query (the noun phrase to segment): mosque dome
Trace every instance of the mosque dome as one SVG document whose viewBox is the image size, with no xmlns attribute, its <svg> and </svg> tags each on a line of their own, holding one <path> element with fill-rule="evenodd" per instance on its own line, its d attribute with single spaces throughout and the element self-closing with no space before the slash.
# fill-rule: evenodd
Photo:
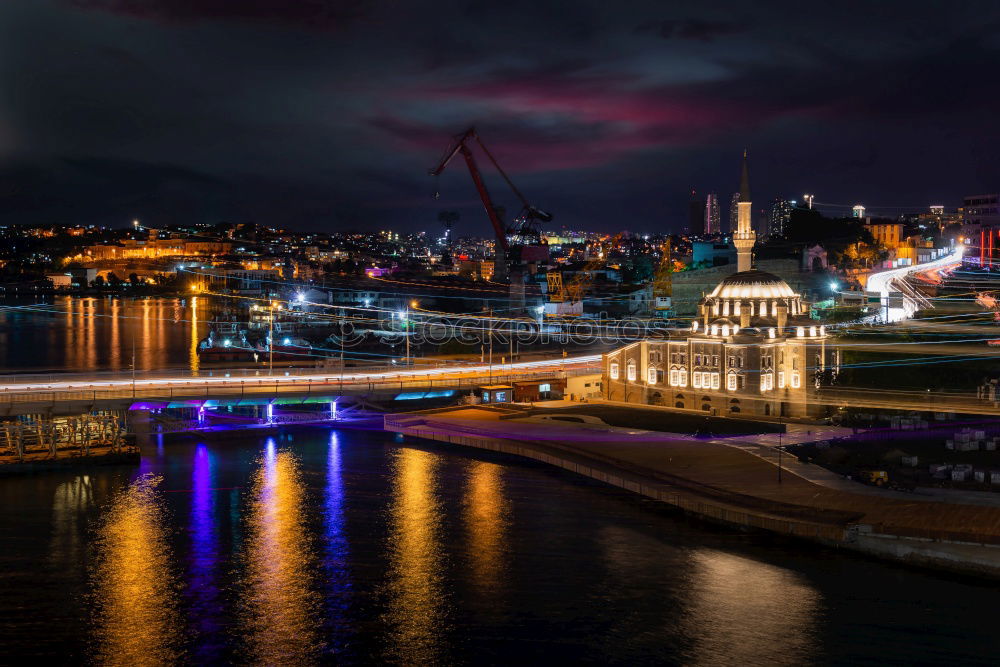
<svg viewBox="0 0 1000 667">
<path fill-rule="evenodd" d="M 757 270 L 750 270 L 732 274 L 719 283 L 713 291 L 708 295 L 708 299 L 766 299 L 799 298 L 785 281 L 771 273 Z"/>
</svg>

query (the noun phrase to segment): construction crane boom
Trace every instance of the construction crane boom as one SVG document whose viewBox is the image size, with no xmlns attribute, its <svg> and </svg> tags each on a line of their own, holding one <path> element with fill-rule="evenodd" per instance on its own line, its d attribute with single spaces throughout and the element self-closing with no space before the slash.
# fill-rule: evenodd
<svg viewBox="0 0 1000 667">
<path fill-rule="evenodd" d="M 448 152 L 438 166 L 430 170 L 430 175 L 439 176 L 458 153 L 462 154 L 495 233 L 497 243 L 506 252 L 509 248 L 505 227 L 499 216 L 493 203 L 486 185 L 476 164 L 475 158 L 465 143 L 471 138 L 478 138 L 474 128 L 471 128 L 459 137 L 454 145 Z"/>
<path fill-rule="evenodd" d="M 531 205 L 521 191 L 517 188 L 478 135 L 474 127 L 456 137 L 455 142 L 436 167 L 430 170 L 430 175 L 439 176 L 457 154 L 461 153 L 466 163 L 495 233 L 497 242 L 505 252 L 510 250 L 511 244 L 508 237 L 513 237 L 515 243 L 522 244 L 527 241 L 531 244 L 540 244 L 540 237 L 538 226 L 540 222 L 550 222 L 553 218 L 552 214 Z M 522 205 L 521 213 L 516 216 L 512 225 L 507 227 L 500 218 L 469 146 L 473 139 L 501 176 Z"/>
</svg>

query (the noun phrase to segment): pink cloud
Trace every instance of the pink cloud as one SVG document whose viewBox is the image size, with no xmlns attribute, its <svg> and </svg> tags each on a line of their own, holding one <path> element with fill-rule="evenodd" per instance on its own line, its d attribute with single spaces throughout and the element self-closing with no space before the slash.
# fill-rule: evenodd
<svg viewBox="0 0 1000 667">
<path fill-rule="evenodd" d="M 415 88 L 401 92 L 401 100 L 445 106 L 468 105 L 478 114 L 483 107 L 490 109 L 490 128 L 483 128 L 483 139 L 511 171 L 538 171 L 587 168 L 609 164 L 643 151 L 694 145 L 738 127 L 748 128 L 786 113 L 761 102 L 714 99 L 712 95 L 680 87 L 643 87 L 627 76 L 604 76 L 580 78 L 522 77 L 459 85 Z M 375 122 L 400 148 L 434 153 L 444 150 L 446 142 L 440 128 L 407 120 L 396 113 L 381 115 Z M 545 116 L 550 123 L 523 122 L 534 115 Z"/>
</svg>

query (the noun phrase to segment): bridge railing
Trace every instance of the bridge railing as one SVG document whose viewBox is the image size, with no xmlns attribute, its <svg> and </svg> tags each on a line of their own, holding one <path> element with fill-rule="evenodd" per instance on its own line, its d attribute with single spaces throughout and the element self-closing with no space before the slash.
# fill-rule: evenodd
<svg viewBox="0 0 1000 667">
<path fill-rule="evenodd" d="M 434 375 L 424 376 L 408 376 L 404 379 L 374 379 L 366 381 L 340 381 L 337 377 L 291 379 L 257 378 L 242 380 L 235 379 L 201 384 L 168 384 L 164 386 L 127 385 L 111 388 L 85 388 L 64 390 L 0 391 L 0 406 L 33 403 L 53 404 L 67 402 L 94 402 L 104 400 L 131 399 L 141 400 L 230 398 L 244 396 L 292 394 L 366 393 L 417 390 L 446 389 L 469 390 L 488 384 L 502 384 L 535 379 L 545 375 L 564 377 L 593 373 L 594 369 L 571 369 L 545 372 L 540 370 L 529 373 L 499 374 L 484 376 L 445 378 Z"/>
<path fill-rule="evenodd" d="M 341 369 L 326 367 L 276 368 L 269 372 L 266 368 L 256 365 L 247 367 L 202 369 L 197 371 L 186 369 L 139 370 L 135 373 L 127 369 L 81 373 L 68 372 L 46 373 L 20 372 L 16 374 L 0 375 L 0 385 L 37 385 L 76 383 L 83 385 L 90 383 L 123 383 L 133 380 L 148 381 L 153 380 L 191 382 L 224 379 L 262 381 L 302 378 L 335 378 L 341 375 Z M 440 373 L 442 369 L 452 370 L 456 373 L 470 372 L 472 368 L 484 369 L 487 364 L 481 361 L 455 360 L 444 360 L 431 363 L 416 363 L 412 365 L 370 365 L 344 368 L 343 373 L 348 376 L 357 376 L 362 374 L 389 375 L 396 373 L 419 373 L 423 371 Z M 514 371 L 523 363 L 533 363 L 545 360 L 528 358 L 513 362 Z M 496 374 L 503 374 L 507 365 L 496 363 Z M 575 362 L 573 358 L 567 360 L 549 359 L 554 369 L 561 361 Z"/>
</svg>

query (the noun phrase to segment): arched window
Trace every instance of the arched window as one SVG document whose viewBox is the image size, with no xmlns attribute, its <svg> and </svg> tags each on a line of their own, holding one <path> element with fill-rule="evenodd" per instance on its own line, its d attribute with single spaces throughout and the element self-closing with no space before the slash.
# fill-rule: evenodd
<svg viewBox="0 0 1000 667">
<path fill-rule="evenodd" d="M 647 371 L 647 383 L 652 385 L 657 383 L 657 370 L 653 367 L 649 367 Z"/>
<path fill-rule="evenodd" d="M 632 382 L 636 381 L 636 366 L 634 361 L 630 360 L 627 363 L 627 377 L 628 381 Z"/>
<path fill-rule="evenodd" d="M 683 402 L 681 401 L 676 401 L 675 403 L 675 407 L 677 408 L 681 408 L 683 409 L 685 407 Z"/>
<path fill-rule="evenodd" d="M 737 390 L 737 373 L 732 372 L 727 375 L 727 390 L 732 391 Z"/>
<path fill-rule="evenodd" d="M 679 372 L 679 386 L 684 387 L 688 386 L 688 374 L 687 370 L 682 368 Z"/>
<path fill-rule="evenodd" d="M 702 405 L 702 410 L 706 412 L 712 411 L 711 410 L 711 405 L 706 403 Z"/>
<path fill-rule="evenodd" d="M 619 380 L 619 366 L 618 362 L 611 362 L 609 366 L 609 375 L 612 380 Z"/>
</svg>

